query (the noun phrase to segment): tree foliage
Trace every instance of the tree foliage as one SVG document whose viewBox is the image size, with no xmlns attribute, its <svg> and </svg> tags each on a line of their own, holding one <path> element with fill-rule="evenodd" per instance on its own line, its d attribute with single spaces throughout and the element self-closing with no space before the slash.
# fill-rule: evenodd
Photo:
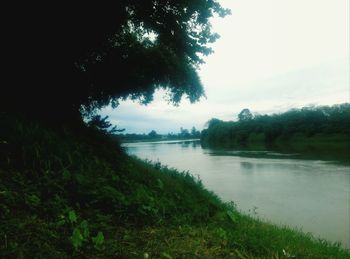
<svg viewBox="0 0 350 259">
<path fill-rule="evenodd" d="M 113 126 L 108 120 L 109 116 L 106 116 L 102 118 L 101 115 L 94 115 L 87 123 L 89 127 L 112 134 L 125 131 L 125 129 L 117 129 L 117 126 Z"/>
<path fill-rule="evenodd" d="M 300 109 L 293 109 L 281 114 L 265 115 L 259 115 L 253 116 L 248 109 L 244 109 L 239 116 L 239 121 L 234 122 L 230 121 L 227 122 L 216 119 L 211 119 L 207 124 L 208 128 L 202 131 L 201 139 L 206 143 L 217 145 L 239 145 L 246 144 L 250 136 L 256 136 L 261 135 L 263 140 L 267 143 L 272 143 L 279 139 L 282 140 L 287 140 L 296 134 L 300 134 L 306 137 L 310 137 L 319 134 L 341 134 L 350 136 L 350 103 L 346 103 L 330 106 L 311 106 Z"/>
<path fill-rule="evenodd" d="M 2 110 L 19 110 L 34 113 L 49 114 L 56 117 L 65 117 L 80 110 L 87 113 L 108 104 L 117 105 L 119 100 L 127 97 L 146 103 L 151 102 L 154 91 L 159 88 L 168 89 L 169 101 L 178 104 L 184 94 L 192 103 L 205 94 L 196 70 L 199 64 L 203 63 L 203 56 L 213 52 L 208 45 L 217 39 L 218 35 L 212 32 L 209 19 L 216 14 L 222 17 L 228 14 L 229 10 L 222 8 L 216 0 L 166 0 L 120 0 L 112 4 L 102 3 L 71 3 L 67 6 L 59 5 L 55 6 L 43 5 L 38 6 L 33 3 L 17 8 L 15 12 L 10 36 L 13 40 L 11 58 L 14 75 L 1 94 L 0 101 Z"/>
<path fill-rule="evenodd" d="M 159 134 L 154 130 L 150 131 L 148 134 L 142 133 L 144 134 L 126 133 L 116 134 L 116 136 L 119 141 L 128 142 L 139 141 L 160 140 L 180 140 L 187 139 L 200 138 L 201 134 L 199 130 L 198 130 L 193 126 L 190 131 L 187 129 L 181 127 L 179 132 L 177 133 L 171 132 L 167 134 Z"/>
<path fill-rule="evenodd" d="M 242 110 L 238 115 L 239 122 L 240 121 L 248 121 L 252 119 L 253 117 L 252 112 L 251 114 L 250 110 L 245 108 L 245 109 Z"/>
<path fill-rule="evenodd" d="M 157 138 L 159 136 L 157 132 L 154 130 L 152 130 L 152 131 L 148 133 L 148 137 L 152 139 Z"/>
</svg>

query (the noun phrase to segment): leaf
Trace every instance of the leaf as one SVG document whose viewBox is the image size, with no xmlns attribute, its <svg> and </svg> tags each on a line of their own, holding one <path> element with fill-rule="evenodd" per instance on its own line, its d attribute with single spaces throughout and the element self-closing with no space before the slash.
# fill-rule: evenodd
<svg viewBox="0 0 350 259">
<path fill-rule="evenodd" d="M 74 173 L 75 179 L 76 180 L 78 184 L 84 184 L 86 180 L 85 176 L 81 174 L 77 173 L 75 175 Z"/>
<path fill-rule="evenodd" d="M 233 223 L 237 223 L 235 222 L 237 221 L 235 216 L 233 212 L 231 211 L 227 211 L 227 214 L 230 219 Z"/>
<path fill-rule="evenodd" d="M 33 194 L 27 195 L 29 194 L 25 194 L 25 200 L 26 204 L 32 207 L 36 207 L 40 204 L 41 200 L 40 199 L 37 195 Z"/>
<path fill-rule="evenodd" d="M 66 223 L 64 219 L 57 221 L 56 225 L 57 223 L 57 226 L 62 226 Z"/>
<path fill-rule="evenodd" d="M 233 250 L 235 251 L 238 257 L 242 259 L 246 259 L 246 257 L 241 254 L 237 249 Z"/>
<path fill-rule="evenodd" d="M 223 228 L 219 227 L 216 231 L 216 235 L 217 234 L 219 238 L 226 240 L 227 238 L 227 233 Z"/>
<path fill-rule="evenodd" d="M 85 220 L 84 220 L 80 223 L 79 227 L 82 232 L 82 234 L 85 239 L 89 237 L 90 233 L 89 231 L 88 222 Z"/>
<path fill-rule="evenodd" d="M 68 218 L 71 223 L 75 223 L 77 221 L 77 217 L 76 214 L 74 210 L 70 210 L 72 211 L 69 211 L 68 216 Z"/>
<path fill-rule="evenodd" d="M 82 246 L 83 240 L 84 240 L 83 236 L 78 228 L 75 228 L 73 231 L 73 233 L 71 237 L 71 241 L 74 248 L 77 249 Z"/>
<path fill-rule="evenodd" d="M 173 257 L 165 252 L 164 251 L 161 255 L 166 258 L 169 259 L 173 259 Z"/>
<path fill-rule="evenodd" d="M 158 187 L 163 190 L 164 186 L 163 182 L 159 179 L 157 179 Z"/>
<path fill-rule="evenodd" d="M 95 236 L 97 237 L 92 237 L 92 240 L 94 244 L 94 247 L 99 250 L 101 250 L 103 247 L 104 240 L 104 236 L 102 232 L 97 232 L 99 233 Z"/>
<path fill-rule="evenodd" d="M 64 170 L 63 173 L 63 175 L 62 176 L 65 181 L 67 181 L 71 179 L 71 174 L 68 170 Z"/>
</svg>

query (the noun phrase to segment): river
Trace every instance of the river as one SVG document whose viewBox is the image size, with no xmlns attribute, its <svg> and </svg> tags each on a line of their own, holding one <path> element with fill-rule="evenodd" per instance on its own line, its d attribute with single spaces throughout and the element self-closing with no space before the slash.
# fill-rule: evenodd
<svg viewBox="0 0 350 259">
<path fill-rule="evenodd" d="M 188 171 L 195 176 L 199 176 L 206 188 L 213 191 L 224 201 L 234 201 L 238 209 L 245 213 L 279 225 L 286 225 L 311 233 L 315 236 L 334 242 L 341 242 L 343 247 L 350 248 L 350 168 L 348 164 L 335 163 L 319 160 L 301 159 L 295 154 L 288 154 L 269 151 L 225 150 L 203 149 L 199 141 L 163 141 L 160 142 L 125 143 L 124 146 L 129 154 L 135 155 L 140 158 L 159 162 L 182 171 Z"/>
</svg>

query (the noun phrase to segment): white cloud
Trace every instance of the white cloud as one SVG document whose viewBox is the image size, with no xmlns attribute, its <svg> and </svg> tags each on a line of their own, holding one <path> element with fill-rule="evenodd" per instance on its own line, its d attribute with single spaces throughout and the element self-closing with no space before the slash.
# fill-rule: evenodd
<svg viewBox="0 0 350 259">
<path fill-rule="evenodd" d="M 207 99 L 195 104 L 190 104 L 185 100 L 177 107 L 170 106 L 161 98 L 161 93 L 157 93 L 154 102 L 147 106 L 142 106 L 130 101 L 123 102 L 116 110 L 112 111 L 108 108 L 102 111 L 130 132 L 149 132 L 152 128 L 162 133 L 173 131 L 178 132 L 180 127 L 190 128 L 194 126 L 200 129 L 209 118 L 215 117 L 227 120 L 232 119 L 242 109 L 247 107 L 254 111 L 262 113 L 283 111 L 292 107 L 299 107 L 310 104 L 331 104 L 345 102 L 349 102 L 350 87 L 349 76 L 349 0 L 222 0 L 222 6 L 231 8 L 232 15 L 223 19 L 215 18 L 212 22 L 214 30 L 222 36 L 213 46 L 215 53 L 209 56 L 199 72 L 206 91 Z"/>
</svg>

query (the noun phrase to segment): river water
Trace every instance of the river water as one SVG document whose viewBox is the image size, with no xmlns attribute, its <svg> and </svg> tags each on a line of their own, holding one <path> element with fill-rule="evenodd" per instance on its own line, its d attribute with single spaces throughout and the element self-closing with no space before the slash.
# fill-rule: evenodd
<svg viewBox="0 0 350 259">
<path fill-rule="evenodd" d="M 207 189 L 214 191 L 223 201 L 234 201 L 238 209 L 246 213 L 280 225 L 286 225 L 311 233 L 315 236 L 334 242 L 341 242 L 343 247 L 350 248 L 350 166 L 346 164 L 334 163 L 328 161 L 299 159 L 295 154 L 285 154 L 269 151 L 224 150 L 204 149 L 198 141 L 164 141 L 158 142 L 128 143 L 124 145 L 128 153 L 141 158 L 159 162 L 182 171 L 187 171 L 196 176 L 198 175 Z"/>
</svg>

